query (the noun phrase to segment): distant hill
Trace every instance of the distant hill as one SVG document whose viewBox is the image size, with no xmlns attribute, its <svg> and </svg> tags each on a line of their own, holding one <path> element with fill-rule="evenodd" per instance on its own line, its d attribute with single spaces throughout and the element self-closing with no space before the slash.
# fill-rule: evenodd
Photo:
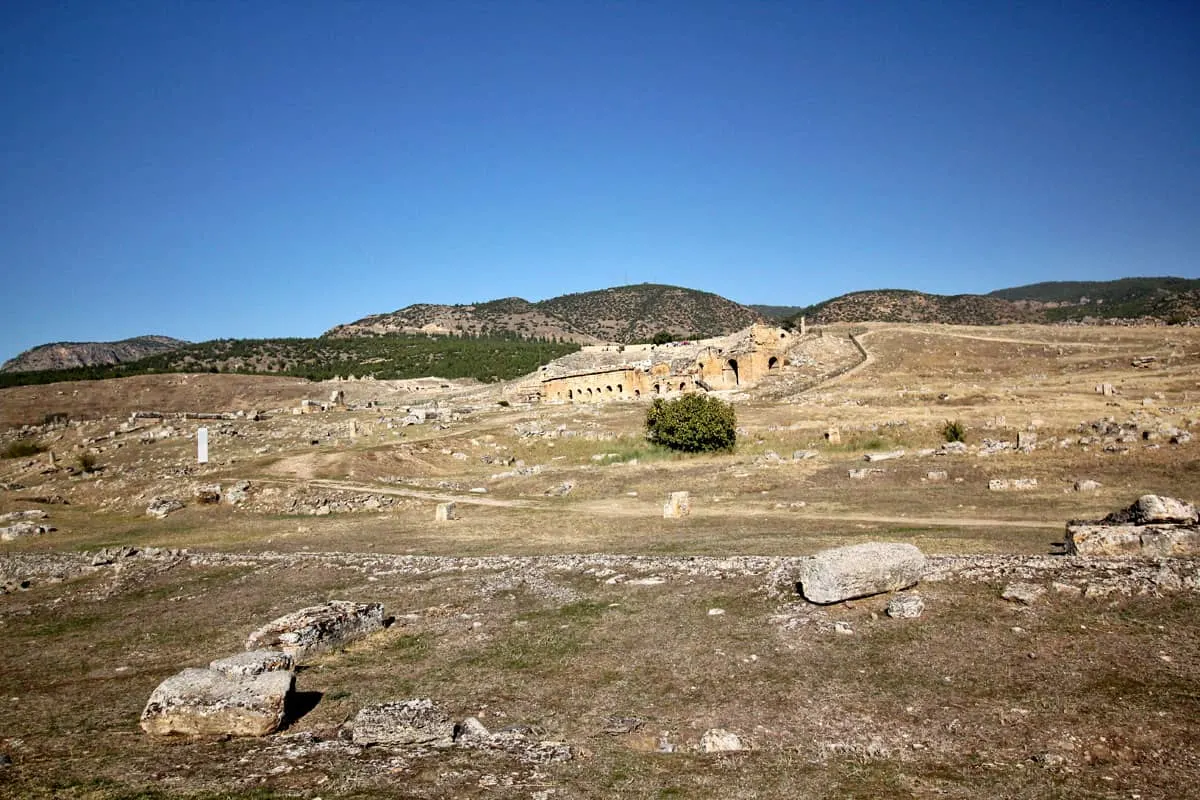
<svg viewBox="0 0 1200 800">
<path fill-rule="evenodd" d="M 150 356 L 168 352 L 189 344 L 189 342 L 165 336 L 147 335 L 114 342 L 60 342 L 41 345 L 28 350 L 5 362 L 0 369 L 0 373 L 26 372 L 46 370 L 57 370 L 112 365 L 134 361 Z"/>
<path fill-rule="evenodd" d="M 1102 282 L 1046 282 L 994 291 L 987 296 L 1012 301 L 1025 307 L 1041 311 L 1047 321 L 1084 320 L 1088 318 L 1110 319 L 1115 318 L 1129 319 L 1150 318 L 1179 322 L 1200 317 L 1200 280 L 1172 277 L 1135 277 Z"/>
<path fill-rule="evenodd" d="M 615 341 L 624 343 L 648 340 L 663 330 L 677 337 L 701 337 L 732 333 L 764 318 L 759 312 L 714 294 L 680 287 L 652 284 L 643 284 L 565 295 L 533 303 L 517 297 L 467 305 L 412 305 L 387 314 L 378 314 L 332 328 L 324 334 L 329 337 L 367 336 L 388 333 L 413 333 L 491 335 L 512 335 L 589 344 Z"/>
<path fill-rule="evenodd" d="M 157 373 L 205 373 L 274 374 L 318 380 L 349 376 L 393 379 L 428 377 L 473 378 L 486 382 L 516 378 L 532 372 L 552 360 L 580 349 L 576 344 L 523 339 L 516 336 L 483 338 L 393 334 L 376 336 L 306 339 L 225 339 L 191 344 L 135 361 L 107 365 L 0 374 L 0 387 L 78 380 L 94 380 Z"/>
<path fill-rule="evenodd" d="M 802 312 L 810 324 L 876 321 L 888 322 L 973 324 L 986 325 L 1039 321 L 1037 314 L 1009 301 L 981 295 L 961 295 L 949 296 L 930 294 L 907 290 L 873 290 L 846 294 L 809 307 Z"/>
<path fill-rule="evenodd" d="M 1200 322 L 1200 280 L 1179 278 L 1129 278 L 1104 282 L 1049 282 L 998 290 L 985 295 L 970 294 L 947 296 L 907 290 L 875 290 L 856 292 L 833 298 L 800 310 L 788 319 L 794 321 L 804 315 L 810 323 L 883 321 L 991 325 L 1024 322 L 1028 323 L 1083 322 L 1111 320 L 1156 321 L 1171 323 Z"/>
<path fill-rule="evenodd" d="M 788 306 L 774 305 L 748 304 L 747 307 L 755 311 L 768 320 L 784 320 L 795 317 L 801 312 L 807 310 L 802 306 Z"/>
</svg>

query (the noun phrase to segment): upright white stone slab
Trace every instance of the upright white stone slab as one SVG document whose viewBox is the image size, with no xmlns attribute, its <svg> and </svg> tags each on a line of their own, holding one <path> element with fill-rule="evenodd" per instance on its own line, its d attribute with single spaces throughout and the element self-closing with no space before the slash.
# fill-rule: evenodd
<svg viewBox="0 0 1200 800">
<path fill-rule="evenodd" d="M 197 445 L 197 460 L 199 464 L 204 464 L 208 463 L 208 430 L 205 426 L 197 429 L 196 437 Z"/>
</svg>

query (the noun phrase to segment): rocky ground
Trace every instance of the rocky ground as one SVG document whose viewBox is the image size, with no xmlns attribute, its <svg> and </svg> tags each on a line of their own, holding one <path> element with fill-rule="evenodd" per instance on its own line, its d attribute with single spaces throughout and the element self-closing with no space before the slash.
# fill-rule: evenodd
<svg viewBox="0 0 1200 800">
<path fill-rule="evenodd" d="M 1194 526 L 1164 501 L 1109 518 L 1115 535 L 1069 535 L 1149 494 L 1197 500 L 1200 334 L 1174 329 L 969 328 L 882 325 L 826 331 L 805 341 L 790 373 L 736 395 L 740 444 L 733 454 L 684 458 L 651 450 L 639 435 L 644 405 L 540 406 L 519 402 L 525 384 L 488 387 L 427 382 L 306 384 L 223 376 L 136 378 L 137 390 L 25 387 L 0 396 L 6 418 L 26 415 L 0 442 L 34 442 L 43 452 L 0 460 L 0 620 L 6 693 L 0 727 L 0 795 L 19 797 L 234 796 L 592 797 L 613 796 L 1182 797 L 1200 786 L 1194 731 L 1200 565 L 1191 553 Z M 171 676 L 244 651 L 251 634 L 273 620 L 334 600 L 380 605 L 386 626 L 297 661 L 278 731 L 264 736 L 162 736 L 138 727 L 153 691 Z M 916 585 L 828 604 L 809 603 L 797 584 L 815 552 L 870 542 L 918 547 L 925 557 Z M 663 518 L 669 494 L 687 491 L 686 514 Z M 952 419 L 962 422 L 966 443 L 946 445 L 941 429 Z M 209 463 L 196 464 L 198 428 L 208 430 Z"/>
</svg>

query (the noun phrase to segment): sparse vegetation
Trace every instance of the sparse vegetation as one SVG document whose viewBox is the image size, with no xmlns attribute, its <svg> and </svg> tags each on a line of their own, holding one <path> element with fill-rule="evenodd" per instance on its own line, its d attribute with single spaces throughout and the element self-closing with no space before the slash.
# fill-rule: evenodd
<svg viewBox="0 0 1200 800">
<path fill-rule="evenodd" d="M 673 450 L 688 452 L 707 452 L 733 449 L 736 441 L 736 416 L 732 405 L 714 397 L 696 394 L 690 394 L 674 400 L 655 399 L 647 413 L 645 425 L 648 440 Z"/>
<path fill-rule="evenodd" d="M 960 442 L 965 442 L 965 438 L 966 430 L 965 425 L 958 419 L 952 421 L 950 420 L 945 421 L 941 430 L 944 440 L 949 443 Z"/>
<path fill-rule="evenodd" d="M 84 451 L 77 456 L 76 464 L 81 471 L 85 473 L 89 473 L 94 472 L 97 468 L 97 458 L 91 451 Z"/>
<path fill-rule="evenodd" d="M 487 383 L 526 375 L 549 361 L 578 350 L 579 345 L 518 337 L 514 335 L 489 337 L 405 335 L 384 335 L 339 338 L 215 340 L 186 346 L 165 353 L 122 364 L 47 371 L 0 374 L 0 387 L 80 380 L 97 380 L 143 374 L 194 372 L 250 374 L 278 374 L 314 380 L 325 380 L 340 376 L 374 377 L 381 380 L 435 376 L 449 379 L 474 378 Z"/>
<path fill-rule="evenodd" d="M 45 448 L 37 441 L 29 438 L 21 438 L 13 441 L 6 445 L 0 452 L 0 458 L 7 459 L 24 458 L 33 456 L 38 454 L 44 452 Z"/>
</svg>

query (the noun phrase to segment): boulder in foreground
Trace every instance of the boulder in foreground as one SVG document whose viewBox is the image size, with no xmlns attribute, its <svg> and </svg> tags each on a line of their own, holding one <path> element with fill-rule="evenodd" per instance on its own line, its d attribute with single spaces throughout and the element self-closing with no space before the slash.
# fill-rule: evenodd
<svg viewBox="0 0 1200 800">
<path fill-rule="evenodd" d="M 925 558 L 915 545 L 900 543 L 866 543 L 822 551 L 800 565 L 797 575 L 801 593 L 811 603 L 828 604 L 907 588 L 916 584 L 924 574 Z"/>
<path fill-rule="evenodd" d="M 286 703 L 294 685 L 294 673 L 286 670 L 265 672 L 255 676 L 235 676 L 209 669 L 186 669 L 162 682 L 153 692 L 142 714 L 140 726 L 149 734 L 263 736 L 278 730 L 284 721 Z"/>
</svg>

